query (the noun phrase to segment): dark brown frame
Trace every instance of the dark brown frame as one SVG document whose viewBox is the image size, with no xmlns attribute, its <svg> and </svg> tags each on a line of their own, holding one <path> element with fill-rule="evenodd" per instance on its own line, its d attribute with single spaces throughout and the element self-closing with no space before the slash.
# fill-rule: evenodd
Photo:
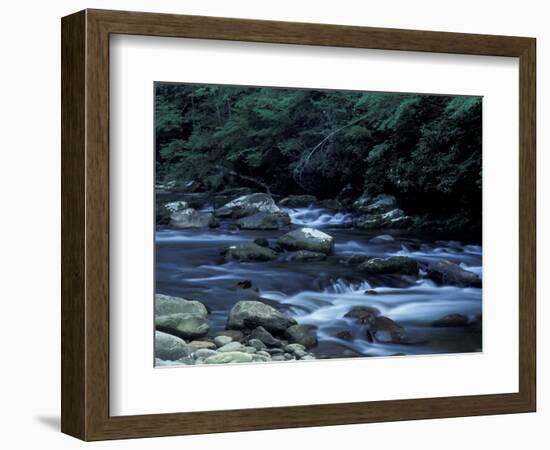
<svg viewBox="0 0 550 450">
<path fill-rule="evenodd" d="M 62 431 L 84 440 L 97 440 L 329 425 L 525 412 L 535 411 L 536 405 L 536 276 L 535 245 L 536 241 L 535 172 L 535 110 L 536 40 L 532 38 L 281 22 L 99 10 L 85 10 L 62 18 Z M 109 415 L 109 87 L 109 34 L 126 34 L 359 48 L 514 57 L 519 57 L 520 93 L 519 109 L 520 125 L 519 156 L 520 164 L 519 212 L 520 216 L 519 301 L 519 393 L 282 407 L 238 410 L 113 417 Z"/>
</svg>

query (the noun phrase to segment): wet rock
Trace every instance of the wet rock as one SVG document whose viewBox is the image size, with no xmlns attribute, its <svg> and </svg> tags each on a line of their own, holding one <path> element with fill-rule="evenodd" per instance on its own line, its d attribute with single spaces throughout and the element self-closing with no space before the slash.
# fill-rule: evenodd
<svg viewBox="0 0 550 450">
<path fill-rule="evenodd" d="M 397 204 L 397 199 L 393 195 L 385 194 L 380 194 L 371 201 L 365 202 L 358 208 L 354 205 L 358 209 L 363 212 L 372 213 L 385 213 L 392 210 L 396 208 Z"/>
<path fill-rule="evenodd" d="M 212 227 L 217 226 L 217 222 L 211 213 L 202 213 L 192 208 L 188 208 L 172 214 L 170 218 L 170 225 L 176 228 L 186 229 L 191 228 L 195 228 Z"/>
<path fill-rule="evenodd" d="M 369 341 L 373 341 L 381 343 L 407 343 L 409 339 L 408 338 L 403 327 L 387 317 L 383 316 L 376 316 L 374 323 L 368 326 L 366 332 L 367 338 Z"/>
<path fill-rule="evenodd" d="M 269 243 L 267 239 L 265 238 L 256 238 L 254 241 L 254 243 L 260 246 L 265 247 L 269 247 Z"/>
<path fill-rule="evenodd" d="M 285 335 L 291 343 L 296 344 L 300 344 L 306 348 L 310 348 L 318 344 L 317 338 L 313 330 L 306 326 L 297 324 L 291 326 L 286 330 Z"/>
<path fill-rule="evenodd" d="M 207 320 L 200 316 L 186 313 L 178 313 L 169 315 L 157 316 L 155 319 L 155 325 L 157 330 L 177 336 L 183 339 L 192 339 L 204 336 L 208 333 L 209 329 Z"/>
<path fill-rule="evenodd" d="M 226 336 L 232 338 L 232 340 L 237 341 L 241 341 L 239 340 L 243 339 L 244 335 L 241 331 L 237 330 L 223 330 L 216 333 L 216 337 L 221 336 Z"/>
<path fill-rule="evenodd" d="M 205 359 L 204 364 L 216 364 L 239 363 L 243 363 L 252 362 L 253 358 L 251 354 L 243 352 L 226 352 L 222 353 L 218 353 Z"/>
<path fill-rule="evenodd" d="M 290 326 L 296 324 L 295 320 L 284 315 L 273 307 L 261 302 L 252 300 L 250 301 L 240 301 L 231 309 L 228 320 L 227 328 L 234 329 L 254 328 L 261 326 L 272 333 L 281 334 Z"/>
<path fill-rule="evenodd" d="M 450 314 L 439 319 L 431 323 L 433 327 L 462 327 L 467 326 L 469 321 L 467 317 L 457 313 L 453 313 L 455 314 Z"/>
<path fill-rule="evenodd" d="M 159 331 L 155 331 L 155 357 L 160 359 L 173 361 L 183 357 L 189 356 L 195 349 L 185 343 L 185 341 L 175 336 Z"/>
<path fill-rule="evenodd" d="M 266 346 L 261 340 L 254 338 L 250 339 L 249 338 L 248 345 L 249 345 L 257 350 L 262 350 L 266 348 Z"/>
<path fill-rule="evenodd" d="M 408 216 L 400 209 L 395 209 L 385 213 L 361 215 L 353 220 L 353 225 L 357 228 L 368 230 L 371 230 L 383 228 L 406 228 L 412 224 L 412 219 Z"/>
<path fill-rule="evenodd" d="M 339 264 L 346 266 L 354 267 L 366 262 L 374 257 L 367 255 L 363 253 L 354 253 L 352 254 L 344 255 L 338 260 Z"/>
<path fill-rule="evenodd" d="M 352 308 L 349 312 L 344 315 L 344 317 L 358 319 L 362 323 L 371 324 L 375 323 L 376 317 L 380 315 L 380 311 L 378 308 L 367 306 L 357 306 Z"/>
<path fill-rule="evenodd" d="M 280 348 L 267 348 L 265 351 L 272 355 L 282 355 L 284 352 L 284 350 Z"/>
<path fill-rule="evenodd" d="M 203 360 L 218 353 L 214 350 L 210 349 L 199 349 L 195 351 L 194 351 L 191 356 L 196 359 L 203 359 Z"/>
<path fill-rule="evenodd" d="M 214 338 L 214 342 L 217 347 L 222 347 L 229 343 L 233 341 L 233 340 L 230 336 L 226 336 L 222 335 L 223 336 L 217 336 Z"/>
<path fill-rule="evenodd" d="M 339 339 L 346 340 L 353 340 L 353 336 L 351 332 L 348 330 L 342 330 L 335 333 L 334 336 L 335 337 Z"/>
<path fill-rule="evenodd" d="M 255 193 L 251 194 L 245 195 L 229 202 L 220 208 L 214 211 L 214 216 L 222 218 L 240 218 L 253 215 L 259 212 L 275 213 L 280 211 L 270 195 L 262 193 Z"/>
<path fill-rule="evenodd" d="M 387 234 L 383 234 L 375 237 L 369 240 L 369 242 L 374 243 L 379 243 L 381 244 L 390 242 L 394 242 L 395 240 L 392 235 Z"/>
<path fill-rule="evenodd" d="M 159 224 L 164 224 L 166 225 L 170 223 L 170 218 L 172 214 L 185 210 L 189 207 L 188 203 L 184 201 L 176 201 L 167 203 L 163 205 L 157 205 L 156 212 L 156 222 Z"/>
<path fill-rule="evenodd" d="M 244 289 L 250 289 L 252 288 L 252 284 L 251 280 L 242 280 L 244 281 L 239 281 L 237 284 L 239 288 Z"/>
<path fill-rule="evenodd" d="M 253 243 L 247 243 L 243 244 L 239 244 L 230 246 L 223 250 L 222 253 L 225 257 L 226 261 L 237 260 L 237 261 L 246 262 L 254 261 L 261 262 L 270 261 L 277 258 L 277 253 L 269 248 L 263 247 Z"/>
<path fill-rule="evenodd" d="M 314 252 L 318 252 L 328 254 L 332 253 L 333 249 L 334 241 L 333 237 L 321 231 L 311 228 L 302 228 L 290 232 L 280 237 L 277 242 L 279 245 L 285 249 L 293 251 L 300 250 L 306 250 Z"/>
<path fill-rule="evenodd" d="M 273 355 L 272 357 L 272 361 L 277 362 L 286 361 L 285 357 L 282 355 Z"/>
<path fill-rule="evenodd" d="M 244 351 L 244 346 L 238 342 L 232 341 L 222 346 L 217 349 L 218 352 L 229 352 L 240 351 Z"/>
<path fill-rule="evenodd" d="M 199 349 L 209 349 L 213 350 L 216 349 L 216 345 L 214 342 L 208 341 L 198 340 L 194 340 L 188 344 L 198 350 Z"/>
<path fill-rule="evenodd" d="M 322 261 L 326 259 L 327 255 L 324 253 L 308 251 L 309 250 L 299 250 L 289 256 L 287 260 L 291 262 L 307 262 Z"/>
<path fill-rule="evenodd" d="M 314 195 L 290 195 L 279 202 L 280 206 L 291 208 L 298 208 L 307 207 L 318 200 Z"/>
<path fill-rule="evenodd" d="M 302 356 L 308 355 L 306 351 L 305 346 L 302 345 L 297 343 L 292 343 L 294 344 L 289 344 L 285 347 L 285 351 L 289 354 L 293 355 L 299 358 L 304 357 Z"/>
<path fill-rule="evenodd" d="M 418 275 L 419 266 L 417 262 L 412 258 L 401 256 L 393 256 L 395 257 L 383 258 L 373 258 L 358 266 L 358 270 L 366 274 L 376 275 L 383 274 L 414 275 Z"/>
<path fill-rule="evenodd" d="M 365 254 L 353 254 L 340 257 L 338 263 L 347 266 L 356 266 L 361 264 L 371 259 L 371 257 Z"/>
<path fill-rule="evenodd" d="M 352 204 L 353 208 L 357 211 L 362 212 L 366 212 L 368 206 L 372 203 L 373 197 L 367 194 L 363 194 Z"/>
<path fill-rule="evenodd" d="M 155 315 L 160 316 L 181 313 L 186 313 L 195 315 L 201 317 L 206 318 L 208 314 L 206 306 L 200 302 L 177 297 L 160 294 L 155 294 Z"/>
<path fill-rule="evenodd" d="M 284 212 L 259 212 L 253 215 L 239 219 L 237 225 L 240 229 L 247 230 L 277 230 L 288 229 L 291 223 L 290 216 Z"/>
<path fill-rule="evenodd" d="M 443 285 L 452 285 L 462 287 L 481 287 L 482 283 L 480 278 L 474 273 L 466 270 L 456 264 L 445 260 L 444 260 L 429 264 L 427 271 L 427 277 L 431 279 L 438 284 Z"/>
<path fill-rule="evenodd" d="M 281 347 L 281 341 L 277 339 L 268 331 L 262 326 L 259 326 L 251 331 L 250 338 L 259 340 L 269 347 Z"/>
</svg>

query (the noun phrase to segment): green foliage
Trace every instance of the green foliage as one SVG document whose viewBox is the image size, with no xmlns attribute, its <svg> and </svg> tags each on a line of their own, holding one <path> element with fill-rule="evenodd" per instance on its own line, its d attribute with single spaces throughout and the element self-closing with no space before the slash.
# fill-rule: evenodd
<svg viewBox="0 0 550 450">
<path fill-rule="evenodd" d="M 155 106 L 157 177 L 165 181 L 203 180 L 209 189 L 221 189 L 243 184 L 247 177 L 267 186 L 276 194 L 311 193 L 323 198 L 334 198 L 346 185 L 373 194 L 384 192 L 395 194 L 410 213 L 460 214 L 478 217 L 481 206 L 481 97 L 474 97 L 265 88 L 157 83 Z M 237 174 L 245 178 L 232 177 L 227 174 Z"/>
</svg>

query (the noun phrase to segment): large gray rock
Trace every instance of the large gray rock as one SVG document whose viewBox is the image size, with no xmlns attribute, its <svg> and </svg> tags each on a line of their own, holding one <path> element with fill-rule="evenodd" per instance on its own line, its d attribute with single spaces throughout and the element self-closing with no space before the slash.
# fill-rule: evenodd
<svg viewBox="0 0 550 450">
<path fill-rule="evenodd" d="M 155 319 L 155 325 L 157 330 L 177 336 L 183 339 L 192 339 L 204 336 L 208 333 L 209 329 L 208 323 L 205 318 L 193 314 L 183 313 L 177 313 L 161 316 L 157 316 Z"/>
<path fill-rule="evenodd" d="M 228 319 L 227 328 L 234 329 L 242 329 L 247 328 L 252 329 L 261 326 L 272 333 L 281 334 L 290 326 L 296 324 L 295 320 L 284 315 L 274 308 L 262 302 L 250 300 L 251 301 L 239 301 L 231 310 Z"/>
<path fill-rule="evenodd" d="M 303 325 L 296 324 L 291 326 L 286 330 L 285 335 L 288 339 L 290 343 L 295 343 L 303 345 L 306 348 L 310 348 L 318 344 L 317 338 L 313 330 Z"/>
<path fill-rule="evenodd" d="M 249 230 L 275 230 L 288 229 L 291 223 L 290 216 L 284 212 L 259 212 L 251 216 L 245 217 L 238 220 L 237 224 L 240 229 Z"/>
<path fill-rule="evenodd" d="M 365 195 L 361 196 L 353 205 L 355 209 L 361 212 L 370 213 L 384 213 L 396 208 L 397 202 L 396 198 L 392 195 L 386 194 L 381 194 L 374 198 L 369 197 L 371 196 Z"/>
<path fill-rule="evenodd" d="M 307 207 L 317 201 L 316 197 L 312 195 L 291 195 L 281 200 L 279 204 L 284 207 L 291 208 L 298 208 Z"/>
<path fill-rule="evenodd" d="M 173 361 L 190 355 L 195 349 L 185 343 L 185 341 L 175 336 L 159 331 L 155 331 L 155 357 L 160 359 Z"/>
<path fill-rule="evenodd" d="M 206 318 L 208 314 L 208 311 L 204 304 L 200 302 L 177 297 L 160 294 L 155 294 L 155 316 L 161 316 L 180 313 L 184 313 L 196 315 L 200 317 Z"/>
<path fill-rule="evenodd" d="M 252 215 L 261 212 L 267 212 L 272 213 L 280 211 L 270 195 L 262 193 L 255 193 L 251 194 L 245 195 L 229 202 L 214 212 L 215 217 L 230 218 L 240 218 Z"/>
<path fill-rule="evenodd" d="M 238 363 L 242 363 L 253 362 L 253 355 L 245 352 L 225 352 L 223 353 L 219 353 L 215 355 L 209 357 L 204 360 L 205 364 L 217 364 Z"/>
<path fill-rule="evenodd" d="M 243 244 L 239 244 L 230 246 L 223 250 L 222 254 L 224 254 L 227 261 L 235 260 L 245 262 L 256 261 L 260 262 L 273 260 L 277 258 L 278 256 L 276 252 L 269 248 L 263 247 L 253 243 L 247 243 Z"/>
<path fill-rule="evenodd" d="M 358 266 L 358 270 L 366 274 L 374 275 L 387 274 L 410 275 L 418 275 L 419 266 L 417 262 L 412 258 L 401 256 L 393 256 L 395 257 L 383 258 L 372 258 Z"/>
<path fill-rule="evenodd" d="M 462 287 L 481 287 L 481 280 L 475 273 L 465 270 L 456 264 L 446 260 L 442 260 L 429 265 L 427 269 L 427 277 L 441 285 L 452 285 Z"/>
<path fill-rule="evenodd" d="M 289 232 L 279 238 L 277 242 L 282 248 L 289 250 L 306 250 L 314 252 L 318 252 L 328 254 L 332 253 L 334 245 L 334 241 L 333 237 L 321 231 L 311 228 L 306 227 Z"/>
<path fill-rule="evenodd" d="M 244 346 L 238 342 L 232 341 L 222 346 L 217 349 L 218 352 L 227 352 L 240 351 L 244 351 Z"/>
<path fill-rule="evenodd" d="M 170 218 L 170 225 L 176 228 L 186 229 L 191 228 L 195 228 L 212 227 L 217 225 L 214 216 L 210 213 L 202 213 L 192 208 L 187 208 L 183 210 L 173 213 Z"/>
<path fill-rule="evenodd" d="M 169 224 L 171 215 L 178 212 L 185 210 L 189 207 L 188 203 L 184 201 L 176 201 L 167 203 L 161 205 L 157 204 L 156 215 L 156 219 L 157 223 L 162 224 Z"/>
<path fill-rule="evenodd" d="M 259 340 L 267 346 L 272 347 L 279 347 L 282 345 L 280 340 L 276 339 L 273 335 L 262 326 L 258 326 L 250 333 L 250 338 Z"/>
</svg>

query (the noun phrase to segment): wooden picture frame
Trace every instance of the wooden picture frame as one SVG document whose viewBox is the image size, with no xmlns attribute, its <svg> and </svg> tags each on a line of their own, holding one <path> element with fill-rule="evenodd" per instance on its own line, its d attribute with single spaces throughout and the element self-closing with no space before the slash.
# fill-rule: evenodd
<svg viewBox="0 0 550 450">
<path fill-rule="evenodd" d="M 535 39 L 529 38 L 344 26 L 99 10 L 87 10 L 62 18 L 62 432 L 86 440 L 130 438 L 391 421 L 526 412 L 536 411 L 536 380 L 535 245 L 536 241 L 535 170 Z M 520 100 L 519 105 L 520 128 L 519 151 L 520 170 L 519 235 L 519 392 L 502 394 L 280 407 L 254 409 L 129 416 L 109 416 L 109 38 L 110 34 L 120 34 L 224 40 L 459 54 L 519 57 Z"/>
</svg>

